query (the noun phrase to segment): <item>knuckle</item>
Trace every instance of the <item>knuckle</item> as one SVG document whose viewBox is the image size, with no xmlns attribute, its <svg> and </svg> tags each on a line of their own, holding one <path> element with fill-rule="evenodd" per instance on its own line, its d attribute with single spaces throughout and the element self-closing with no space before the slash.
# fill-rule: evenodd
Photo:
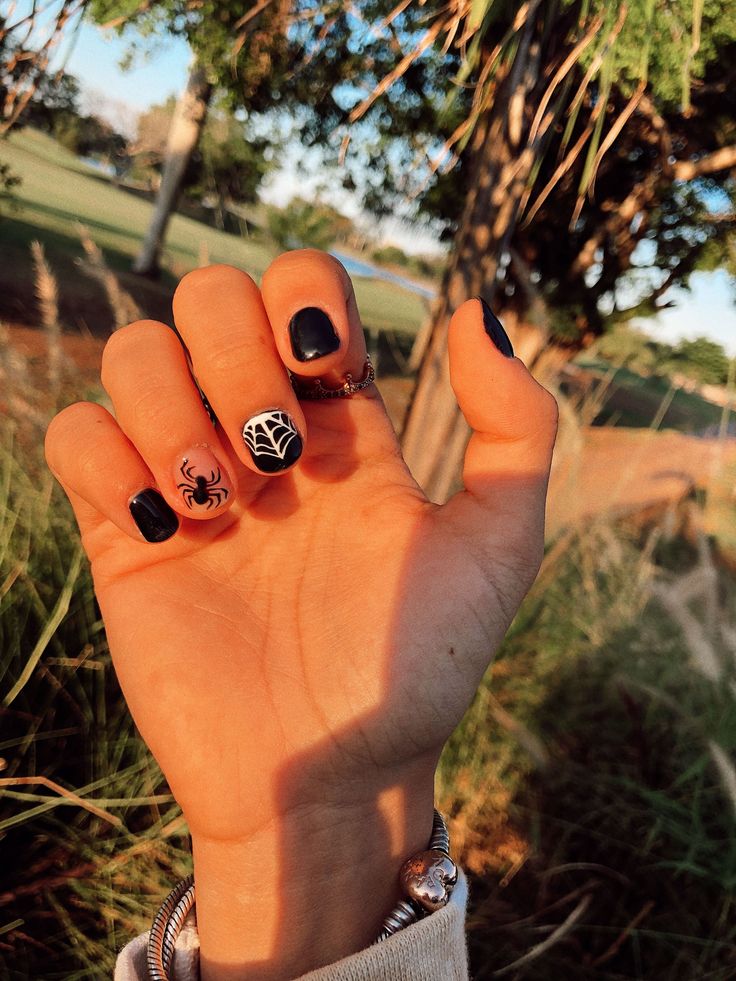
<svg viewBox="0 0 736 981">
<path fill-rule="evenodd" d="M 264 366 L 264 357 L 273 357 L 272 342 L 260 333 L 246 335 L 238 331 L 216 333 L 209 339 L 207 347 L 207 359 L 218 378 L 225 377 L 236 377 L 241 374 L 248 363 Z"/>
<path fill-rule="evenodd" d="M 132 433 L 147 432 L 155 432 L 161 428 L 163 418 L 167 418 L 172 409 L 181 403 L 181 390 L 175 383 L 173 384 L 164 377 L 156 376 L 130 379 L 127 384 L 125 394 L 115 403 L 123 428 L 131 428 Z"/>
<path fill-rule="evenodd" d="M 150 320 L 141 320 L 118 329 L 108 340 L 103 350 L 101 366 L 101 378 L 104 387 L 109 390 L 108 384 L 119 369 L 139 363 L 150 356 L 152 344 L 172 333 L 166 325 Z"/>
<path fill-rule="evenodd" d="M 545 423 L 553 430 L 557 429 L 559 418 L 559 406 L 556 397 L 547 389 L 541 386 L 541 416 Z"/>
<path fill-rule="evenodd" d="M 78 402 L 67 406 L 54 416 L 47 427 L 44 442 L 45 457 L 51 469 L 55 471 L 63 469 L 64 461 L 76 456 L 78 447 L 83 443 L 82 433 L 95 423 L 104 420 L 107 411 L 96 403 Z M 76 449 L 73 455 L 67 451 L 72 443 Z"/>
<path fill-rule="evenodd" d="M 264 288 L 268 288 L 272 280 L 277 279 L 284 275 L 292 275 L 296 272 L 308 268 L 319 275 L 335 275 L 341 278 L 347 274 L 342 264 L 334 257 L 328 253 L 314 248 L 303 248 L 289 251 L 282 253 L 273 260 L 264 274 L 263 279 Z"/>
<path fill-rule="evenodd" d="M 75 482 L 81 485 L 99 481 L 101 473 L 106 465 L 106 458 L 104 448 L 97 443 L 92 443 L 81 446 L 75 455 L 74 466 L 76 477 Z"/>
<path fill-rule="evenodd" d="M 255 299 L 259 293 L 258 287 L 248 274 L 234 266 L 227 264 L 215 264 L 209 266 L 193 270 L 186 274 L 179 283 L 174 294 L 173 302 L 175 313 L 182 303 L 198 302 L 203 296 L 215 293 L 245 293 L 248 299 Z"/>
</svg>

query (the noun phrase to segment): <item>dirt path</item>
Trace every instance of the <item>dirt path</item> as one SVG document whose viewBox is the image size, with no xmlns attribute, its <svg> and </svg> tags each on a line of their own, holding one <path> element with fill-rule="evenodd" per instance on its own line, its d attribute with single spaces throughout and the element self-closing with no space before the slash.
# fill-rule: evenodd
<svg viewBox="0 0 736 981">
<path fill-rule="evenodd" d="M 732 496 L 736 480 L 736 439 L 703 439 L 672 432 L 602 427 L 582 428 L 572 439 L 562 437 L 555 460 L 549 495 L 548 526 L 552 534 L 569 525 L 598 516 L 626 514 L 680 499 L 694 489 L 709 489 L 714 497 Z"/>
</svg>

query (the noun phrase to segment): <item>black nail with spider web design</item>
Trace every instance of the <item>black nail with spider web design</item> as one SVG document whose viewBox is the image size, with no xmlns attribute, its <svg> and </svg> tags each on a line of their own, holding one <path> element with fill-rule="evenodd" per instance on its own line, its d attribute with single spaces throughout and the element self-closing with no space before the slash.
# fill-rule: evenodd
<svg viewBox="0 0 736 981">
<path fill-rule="evenodd" d="M 283 471 L 295 464 L 301 455 L 303 447 L 301 438 L 291 417 L 285 411 L 276 409 L 261 412 L 251 417 L 243 427 L 242 436 L 255 465 L 262 473 L 271 474 Z"/>
</svg>

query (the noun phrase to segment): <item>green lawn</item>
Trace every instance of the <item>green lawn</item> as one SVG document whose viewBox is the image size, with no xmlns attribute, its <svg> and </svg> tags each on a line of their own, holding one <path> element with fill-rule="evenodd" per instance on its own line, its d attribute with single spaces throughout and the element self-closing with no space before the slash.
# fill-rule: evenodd
<svg viewBox="0 0 736 981">
<path fill-rule="evenodd" d="M 233 263 L 259 279 L 279 249 L 263 237 L 245 238 L 226 233 L 181 214 L 174 215 L 168 232 L 164 262 L 166 271 L 159 284 L 142 281 L 127 272 L 148 224 L 152 205 L 143 195 L 114 186 L 109 179 L 94 172 L 47 135 L 28 129 L 15 133 L 0 146 L 0 156 L 23 181 L 15 193 L 16 205 L 5 205 L 0 220 L 0 239 L 3 260 L 0 266 L 0 316 L 27 323 L 37 322 L 29 247 L 34 238 L 44 243 L 49 261 L 60 278 L 62 319 L 67 327 L 87 327 L 95 334 L 107 334 L 111 318 L 101 291 L 74 263 L 82 254 L 75 222 L 87 225 L 111 268 L 122 274 L 123 283 L 148 315 L 170 321 L 170 296 L 177 279 L 198 264 L 201 250 L 205 247 L 211 262 Z M 414 333 L 423 319 L 426 303 L 419 297 L 393 285 L 360 278 L 354 284 L 366 328 Z"/>
<path fill-rule="evenodd" d="M 709 402 L 698 395 L 681 389 L 672 390 L 669 379 L 653 376 L 645 377 L 620 366 L 615 372 L 603 407 L 594 423 L 598 425 L 611 425 L 640 428 L 648 428 L 658 421 L 657 429 L 674 429 L 687 433 L 701 434 L 708 430 L 716 430 L 720 424 L 723 411 L 721 407 Z M 603 360 L 585 355 L 577 359 L 578 366 L 592 372 L 602 378 L 608 378 L 613 366 Z"/>
</svg>

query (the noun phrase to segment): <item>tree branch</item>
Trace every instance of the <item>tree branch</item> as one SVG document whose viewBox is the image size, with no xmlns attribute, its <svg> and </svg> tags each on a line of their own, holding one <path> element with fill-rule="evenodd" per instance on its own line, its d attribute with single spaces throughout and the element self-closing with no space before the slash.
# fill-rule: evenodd
<svg viewBox="0 0 736 981">
<path fill-rule="evenodd" d="M 688 161 L 679 161 L 674 164 L 673 170 L 675 179 L 685 181 L 709 174 L 732 169 L 736 167 L 736 145 L 731 145 L 719 149 L 696 160 Z"/>
<path fill-rule="evenodd" d="M 116 28 L 122 25 L 143 13 L 147 12 L 152 7 L 152 0 L 144 0 L 140 4 L 137 9 L 124 15 L 119 16 L 99 25 L 102 30 Z"/>
</svg>

